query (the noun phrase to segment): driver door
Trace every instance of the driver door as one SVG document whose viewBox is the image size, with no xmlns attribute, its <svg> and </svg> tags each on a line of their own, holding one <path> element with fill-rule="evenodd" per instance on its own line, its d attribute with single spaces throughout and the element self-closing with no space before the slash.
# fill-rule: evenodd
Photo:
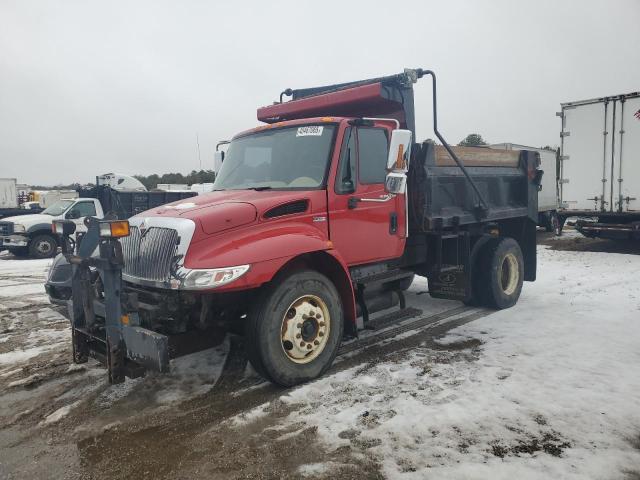
<svg viewBox="0 0 640 480">
<path fill-rule="evenodd" d="M 84 226 L 84 221 L 87 216 L 96 216 L 96 210 L 94 202 L 90 200 L 85 201 L 80 201 L 74 204 L 65 214 L 65 219 L 72 220 L 76 225 L 76 232 L 85 232 L 87 229 L 85 225 Z"/>
<path fill-rule="evenodd" d="M 386 193 L 384 184 L 391 131 L 384 126 L 360 127 L 347 127 L 342 144 L 340 158 L 333 192 L 329 185 L 329 195 L 333 197 L 329 213 L 331 241 L 349 265 L 358 265 L 400 257 L 403 252 L 405 240 L 405 206 L 404 195 L 390 195 Z"/>
</svg>

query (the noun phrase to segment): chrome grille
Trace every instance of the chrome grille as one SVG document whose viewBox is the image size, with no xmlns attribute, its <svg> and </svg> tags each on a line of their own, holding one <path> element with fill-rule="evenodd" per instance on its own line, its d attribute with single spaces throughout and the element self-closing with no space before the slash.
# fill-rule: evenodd
<svg viewBox="0 0 640 480">
<path fill-rule="evenodd" d="M 10 222 L 0 222 L 0 235 L 11 235 L 13 232 L 13 224 Z"/>
<path fill-rule="evenodd" d="M 175 255 L 178 242 L 178 233 L 175 229 L 156 227 L 150 227 L 142 234 L 137 227 L 131 225 L 129 237 L 122 238 L 121 242 L 123 251 L 124 263 L 123 273 L 129 276 L 152 281 L 165 281 L 169 278 L 171 263 Z"/>
</svg>

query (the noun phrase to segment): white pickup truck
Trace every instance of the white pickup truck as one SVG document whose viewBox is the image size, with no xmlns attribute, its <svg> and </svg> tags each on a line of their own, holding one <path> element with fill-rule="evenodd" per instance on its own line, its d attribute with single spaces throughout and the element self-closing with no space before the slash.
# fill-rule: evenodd
<svg viewBox="0 0 640 480">
<path fill-rule="evenodd" d="M 103 208 L 99 200 L 92 198 L 61 199 L 39 214 L 25 215 L 5 218 L 0 221 L 0 251 L 5 249 L 17 256 L 28 256 L 34 258 L 49 258 L 56 255 L 58 244 L 57 238 L 52 232 L 52 225 L 54 220 L 62 219 L 73 220 L 76 225 L 76 231 L 82 232 L 86 230 L 84 219 L 88 216 L 104 218 Z"/>
</svg>

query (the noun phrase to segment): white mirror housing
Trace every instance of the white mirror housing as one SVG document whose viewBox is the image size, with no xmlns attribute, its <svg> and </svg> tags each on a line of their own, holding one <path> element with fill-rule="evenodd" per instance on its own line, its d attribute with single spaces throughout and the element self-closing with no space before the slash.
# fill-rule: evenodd
<svg viewBox="0 0 640 480">
<path fill-rule="evenodd" d="M 412 140 L 412 133 L 410 130 L 396 129 L 392 131 L 387 165 L 387 169 L 395 171 L 406 172 L 408 171 Z"/>
<path fill-rule="evenodd" d="M 385 191 L 388 193 L 397 195 L 400 194 L 404 194 L 406 191 L 406 187 L 407 177 L 406 173 L 398 171 L 392 171 L 387 174 L 385 181 Z"/>
<path fill-rule="evenodd" d="M 224 158 L 224 152 L 222 151 L 215 151 L 214 154 L 214 162 L 213 169 L 216 174 L 220 171 Z"/>
</svg>

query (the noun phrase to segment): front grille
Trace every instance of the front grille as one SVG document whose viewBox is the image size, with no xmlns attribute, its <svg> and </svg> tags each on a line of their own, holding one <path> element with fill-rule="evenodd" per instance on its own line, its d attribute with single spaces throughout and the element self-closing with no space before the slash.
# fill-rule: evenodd
<svg viewBox="0 0 640 480">
<path fill-rule="evenodd" d="M 0 235 L 7 236 L 7 235 L 11 235 L 13 232 L 13 223 L 11 222 L 0 222 Z"/>
<path fill-rule="evenodd" d="M 162 282 L 168 280 L 172 261 L 175 256 L 179 237 L 177 231 L 169 228 L 151 227 L 146 230 L 143 235 L 137 227 L 131 225 L 130 235 L 121 240 L 124 260 L 123 274 L 141 279 Z"/>
</svg>

